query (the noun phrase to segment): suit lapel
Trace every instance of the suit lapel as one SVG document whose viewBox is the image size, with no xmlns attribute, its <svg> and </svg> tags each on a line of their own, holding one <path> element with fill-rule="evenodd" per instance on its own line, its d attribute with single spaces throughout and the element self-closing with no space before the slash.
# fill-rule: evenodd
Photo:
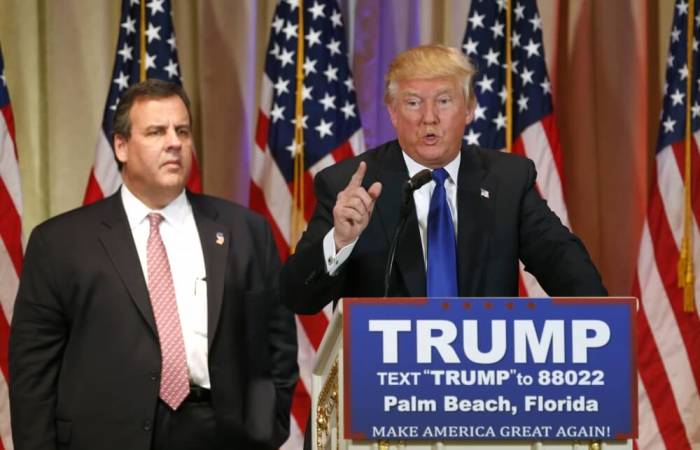
<svg viewBox="0 0 700 450">
<path fill-rule="evenodd" d="M 382 183 L 382 193 L 377 201 L 376 208 L 384 229 L 388 246 L 391 242 L 400 218 L 400 210 L 403 184 L 408 178 L 408 172 L 398 143 L 394 141 L 385 148 L 382 153 L 377 155 L 376 179 Z M 423 297 L 426 293 L 426 280 L 424 260 L 414 203 L 411 201 L 411 210 L 406 225 L 400 238 L 396 256 L 395 270 L 398 270 L 406 286 L 409 295 L 415 297 Z"/>
<path fill-rule="evenodd" d="M 228 255 L 231 244 L 232 237 L 227 228 L 216 221 L 218 213 L 215 209 L 203 202 L 201 198 L 187 192 L 191 204 L 201 243 L 204 257 L 207 281 L 208 323 L 208 342 L 210 350 L 218 325 L 222 306 Z"/>
<path fill-rule="evenodd" d="M 119 191 L 106 200 L 105 211 L 103 222 L 104 227 L 98 238 L 101 242 L 129 293 L 133 302 L 153 332 L 157 337 L 156 327 L 146 283 L 126 214 L 124 210 Z"/>
<path fill-rule="evenodd" d="M 476 152 L 469 148 L 463 148 L 460 162 L 457 199 L 459 212 L 458 221 L 458 275 L 459 295 L 464 296 L 474 296 L 479 294 L 479 287 L 483 274 L 483 268 L 490 242 L 490 234 L 488 230 L 492 230 L 493 213 L 491 204 L 494 200 L 495 188 L 486 178 L 486 173 Z"/>
</svg>

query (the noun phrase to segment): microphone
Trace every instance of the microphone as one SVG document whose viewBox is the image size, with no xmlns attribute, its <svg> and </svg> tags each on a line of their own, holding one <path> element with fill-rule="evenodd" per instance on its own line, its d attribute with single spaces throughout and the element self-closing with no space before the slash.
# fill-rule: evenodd
<svg viewBox="0 0 700 450">
<path fill-rule="evenodd" d="M 400 218 L 392 240 L 385 269 L 384 286 L 384 297 L 388 297 L 390 279 L 393 269 L 395 259 L 395 255 L 398 244 L 399 238 L 407 221 L 410 210 L 411 201 L 413 192 L 432 180 L 432 171 L 428 169 L 423 169 L 404 183 L 402 191 L 402 201 L 400 213 Z"/>
</svg>

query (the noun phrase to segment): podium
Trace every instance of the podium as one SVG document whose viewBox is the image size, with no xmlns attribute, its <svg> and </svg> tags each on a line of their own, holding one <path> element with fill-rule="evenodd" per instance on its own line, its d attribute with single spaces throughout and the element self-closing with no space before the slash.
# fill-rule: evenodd
<svg viewBox="0 0 700 450">
<path fill-rule="evenodd" d="M 348 425 L 345 405 L 348 392 L 346 384 L 350 372 L 346 366 L 346 357 L 343 340 L 351 338 L 348 330 L 344 330 L 344 325 L 347 321 L 344 312 L 350 309 L 342 299 L 338 304 L 317 353 L 317 359 L 312 375 L 312 448 L 322 450 L 430 450 L 463 448 L 468 449 L 511 450 L 632 450 L 632 434 L 622 439 L 618 436 L 614 439 L 559 439 L 553 440 L 513 439 L 457 440 L 384 438 L 356 439 L 347 437 L 346 429 Z M 636 372 L 633 375 L 631 402 L 636 403 Z M 636 433 L 636 406 L 632 405 L 634 430 Z M 401 302 L 393 301 L 392 307 L 402 308 Z M 367 303 L 369 299 L 351 299 Z M 529 299 L 510 299 L 514 301 L 526 301 Z M 631 323 L 632 339 L 635 326 Z M 632 369 L 637 372 L 632 358 Z M 388 299 L 375 299 L 380 302 Z"/>
</svg>

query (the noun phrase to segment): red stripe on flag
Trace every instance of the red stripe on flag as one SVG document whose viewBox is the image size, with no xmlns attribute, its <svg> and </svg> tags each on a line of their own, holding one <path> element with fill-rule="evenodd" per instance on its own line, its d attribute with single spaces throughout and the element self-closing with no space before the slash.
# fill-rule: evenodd
<svg viewBox="0 0 700 450">
<path fill-rule="evenodd" d="M 94 173 L 94 168 L 91 170 L 86 191 L 84 196 L 83 205 L 87 205 L 103 199 L 104 195 L 98 183 Z"/>
<path fill-rule="evenodd" d="M 341 145 L 332 151 L 331 153 L 336 162 L 342 161 L 342 160 L 354 157 L 355 155 L 349 141 L 344 141 Z"/>
<path fill-rule="evenodd" d="M 691 142 L 691 197 L 693 212 L 696 222 L 700 223 L 700 203 L 696 200 L 700 194 L 700 177 L 693 175 L 697 174 L 700 169 L 700 156 L 698 153 L 698 149 L 694 139 Z M 683 141 L 672 144 L 673 151 L 680 174 L 682 180 L 684 180 L 685 174 L 685 147 Z"/>
<path fill-rule="evenodd" d="M 643 302 L 640 302 L 640 308 L 637 316 L 638 336 L 638 360 L 640 375 L 643 381 L 661 434 L 667 449 L 680 450 L 691 449 L 685 433 L 685 428 L 672 392 L 668 377 L 646 316 Z M 635 283 L 634 290 L 639 294 L 639 285 L 636 275 L 633 283 Z"/>
<path fill-rule="evenodd" d="M 549 147 L 553 157 L 563 193 L 565 199 L 565 180 L 563 167 L 562 154 L 556 121 L 556 117 L 554 113 L 550 113 L 550 114 L 542 118 L 540 122 L 548 141 Z"/>
<path fill-rule="evenodd" d="M 292 409 L 292 414 L 297 423 L 298 426 L 302 433 L 304 433 L 308 424 L 309 418 L 309 412 L 311 409 L 311 399 L 301 379 L 299 379 L 296 386 L 293 394 Z"/>
<path fill-rule="evenodd" d="M 16 272 L 18 276 L 21 274 L 22 260 L 21 229 L 21 222 L 20 217 L 8 190 L 2 178 L 0 178 L 0 236 L 4 243 Z"/>
<path fill-rule="evenodd" d="M 10 136 L 12 141 L 15 159 L 18 159 L 17 147 L 15 139 L 15 132 L 13 115 L 10 103 L 1 108 L 0 109 L 4 118 Z"/>
<path fill-rule="evenodd" d="M 250 208 L 266 217 L 271 226 L 273 235 L 282 261 L 285 262 L 289 255 L 289 246 L 278 226 L 277 222 L 268 208 L 265 200 L 263 192 L 255 183 L 251 182 L 250 185 Z"/>
<path fill-rule="evenodd" d="M 683 311 L 683 291 L 678 285 L 678 269 L 679 253 L 669 225 L 661 199 L 658 184 L 653 184 L 651 188 L 651 198 L 649 204 L 648 222 L 655 254 L 656 264 L 673 311 L 674 317 L 686 349 L 700 349 L 700 320 L 696 314 L 689 314 Z M 694 378 L 696 389 L 700 392 L 700 358 L 688 358 Z"/>
<path fill-rule="evenodd" d="M 313 347 L 315 352 L 319 348 L 327 326 L 328 326 L 328 320 L 323 312 L 320 312 L 313 315 L 299 315 L 297 316 L 303 327 L 308 339 Z"/>
<path fill-rule="evenodd" d="M 255 141 L 260 150 L 264 152 L 266 151 L 268 137 L 269 127 L 269 120 L 267 116 L 261 111 L 259 111 L 257 124 Z"/>
<path fill-rule="evenodd" d="M 192 158 L 192 165 L 189 177 L 187 184 L 187 187 L 191 192 L 200 193 L 202 192 L 202 187 L 199 164 L 196 156 L 193 153 Z"/>
</svg>

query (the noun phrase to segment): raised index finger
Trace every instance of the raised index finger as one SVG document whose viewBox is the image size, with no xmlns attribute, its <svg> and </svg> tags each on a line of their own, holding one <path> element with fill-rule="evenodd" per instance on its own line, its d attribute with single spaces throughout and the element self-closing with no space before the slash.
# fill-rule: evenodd
<svg viewBox="0 0 700 450">
<path fill-rule="evenodd" d="M 348 182 L 348 187 L 357 187 L 361 186 L 364 176 L 366 172 L 366 164 L 363 160 L 359 165 L 356 171 L 352 176 L 349 183 Z"/>
</svg>

